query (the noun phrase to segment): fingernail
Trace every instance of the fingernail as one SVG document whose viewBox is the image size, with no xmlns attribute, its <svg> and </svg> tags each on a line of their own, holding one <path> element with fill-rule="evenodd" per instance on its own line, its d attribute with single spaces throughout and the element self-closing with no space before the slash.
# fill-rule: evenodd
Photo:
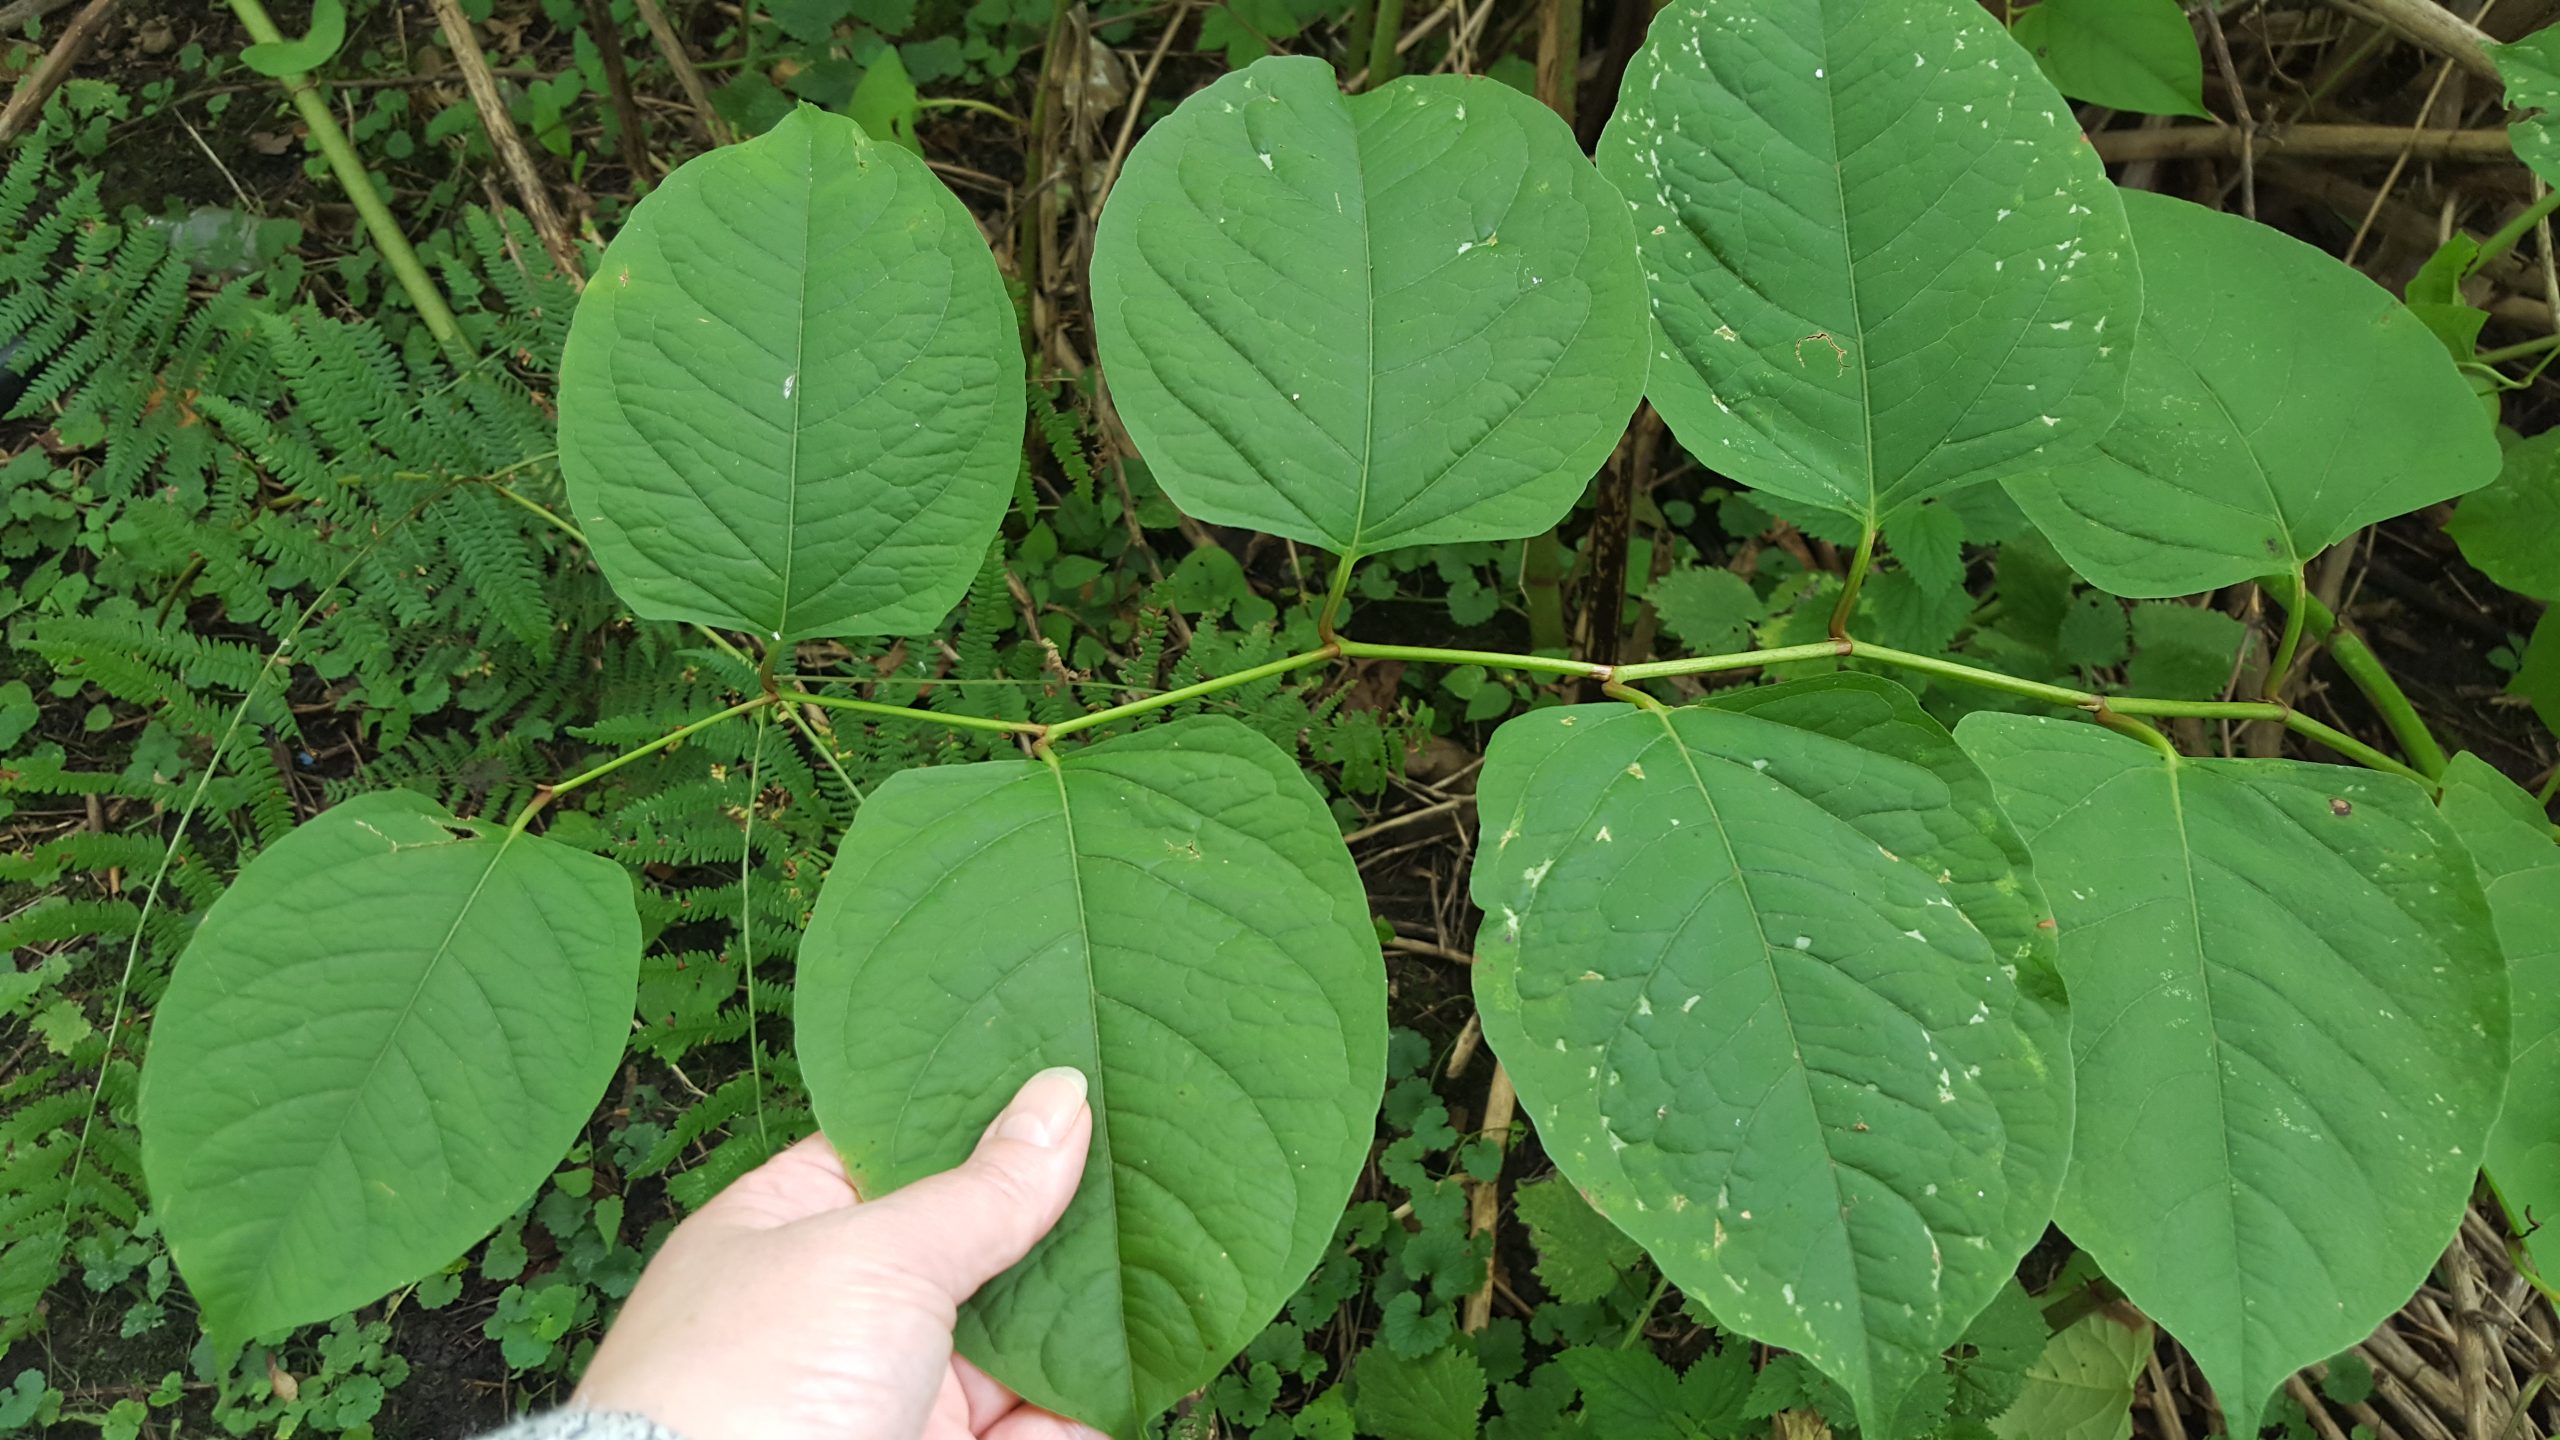
<svg viewBox="0 0 2560 1440">
<path fill-rule="evenodd" d="M 1067 1130 L 1087 1098 L 1088 1082 L 1084 1073 L 1072 1067 L 1056 1067 L 1040 1071 L 1026 1082 L 998 1121 L 997 1134 L 1003 1138 L 1045 1147 L 1053 1145 Z"/>
</svg>

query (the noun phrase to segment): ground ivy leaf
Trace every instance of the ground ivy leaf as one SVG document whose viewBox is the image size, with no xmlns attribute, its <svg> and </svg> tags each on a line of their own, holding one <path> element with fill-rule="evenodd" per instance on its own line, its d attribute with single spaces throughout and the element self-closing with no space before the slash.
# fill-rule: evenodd
<svg viewBox="0 0 2560 1440">
<path fill-rule="evenodd" d="M 2547 601 L 2560 601 L 2560 432 L 2545 432 L 2507 448 L 2498 478 L 2464 498 L 2446 528 L 2470 563 L 2506 589 Z"/>
<path fill-rule="evenodd" d="M 1025 419 L 1023 365 L 1013 308 L 975 221 L 914 153 L 866 138 L 854 122 L 804 105 L 765 136 L 694 158 L 637 206 L 581 297 L 560 364 L 561 464 L 575 514 L 608 581 L 639 616 L 750 630 L 760 638 L 905 633 L 938 625 L 965 594 L 1015 486 Z"/>
<path fill-rule="evenodd" d="M 2132 606 L 2131 623 L 2134 653 L 2125 670 L 2125 688 L 2132 693 L 2154 698 L 2216 700 L 2232 682 L 2236 656 L 2248 631 L 2238 619 L 2211 608 L 2166 601 L 2145 601 Z"/>
<path fill-rule="evenodd" d="M 1479 1361 L 1462 1346 L 1452 1345 L 1411 1360 L 1381 1346 L 1364 1349 L 1354 1366 L 1353 1409 L 1359 1434 L 1379 1440 L 1475 1440 L 1488 1388 Z"/>
<path fill-rule="evenodd" d="M 1271 1319 L 1325 1253 L 1372 1138 L 1385 1063 L 1384 983 L 1363 893 L 1336 824 L 1293 759 L 1235 721 L 1203 716 L 1147 729 L 1042 762 L 992 762 L 901 772 L 871 794 L 847 833 L 800 950 L 797 1048 L 818 1117 L 867 1195 L 957 1164 L 1020 1082 L 1045 1065 L 1075 1065 L 1091 1078 L 1096 1131 L 1087 1176 L 1058 1229 L 962 1312 L 960 1350 L 1024 1397 L 1122 1437 L 1209 1379 Z"/>
<path fill-rule="evenodd" d="M 2117 197 L 2065 105 L 2010 36 L 1972 0 L 1806 0 L 1785 6 L 1667 6 L 1632 63 L 1597 156 L 1632 208 L 1654 301 L 1656 355 L 1648 395 L 1685 446 L 1722 472 L 1762 490 L 1874 523 L 1908 502 L 1986 480 L 2008 467 L 2054 461 L 2094 443 L 2121 407 L 2141 288 Z"/>
<path fill-rule="evenodd" d="M 1892 554 L 1925 592 L 1941 594 L 1962 589 L 1965 577 L 1963 519 L 1953 507 L 1936 503 L 1923 503 L 1898 510 L 1886 527 L 1885 538 Z"/>
<path fill-rule="evenodd" d="M 1515 1212 L 1528 1228 L 1537 1253 L 1536 1272 L 1552 1297 L 1569 1304 L 1600 1300 L 1616 1288 L 1620 1274 L 1643 1261 L 1643 1249 L 1591 1207 L 1569 1181 L 1560 1176 L 1519 1186 L 1514 1195 Z"/>
<path fill-rule="evenodd" d="M 1328 63 L 1307 56 L 1258 60 L 1195 93 L 1133 149 L 1099 225 L 1091 270 L 1097 337 L 1118 412 L 1168 495 L 1196 518 L 1254 528 L 1344 553 L 1538 534 L 1564 515 L 1616 441 L 1641 394 L 1646 367 L 1644 293 L 1627 212 L 1551 110 L 1497 80 L 1415 76 L 1345 98 Z"/>
<path fill-rule="evenodd" d="M 2337 260 L 2264 225 L 2164 196 L 2130 191 L 2123 197 L 2144 275 L 2143 313 L 2124 410 L 2094 453 L 2004 482 L 2027 515 L 2085 578 L 2114 594 L 2139 598 L 2185 595 L 2270 574 L 2295 573 L 2311 557 L 2366 525 L 2476 489 L 2498 471 L 2498 449 L 2468 386 L 2436 338 L 2387 291 Z"/>
<path fill-rule="evenodd" d="M 1989 1422 L 1990 1431 L 2004 1440 L 2129 1440 L 2133 1430 L 2131 1411 L 2137 1379 L 2153 1349 L 2153 1329 L 2146 1323 L 2128 1326 L 2103 1310 L 2086 1316 L 2052 1337 L 2026 1375 L 2023 1389 L 2013 1406 Z"/>
<path fill-rule="evenodd" d="M 1730 570 L 1711 566 L 1687 566 L 1665 573 L 1648 589 L 1647 598 L 1654 605 L 1662 628 L 1699 654 L 1723 653 L 1743 648 L 1754 626 L 1766 616 L 1766 607 L 1749 582 Z"/>
<path fill-rule="evenodd" d="M 2443 775 L 2442 810 L 2472 855 L 2507 962 L 2513 1008 L 2513 1056 L 2504 1109 L 2490 1134 L 2484 1165 L 2508 1207 L 2542 1226 L 2525 1240 L 2544 1274 L 2560 1273 L 2560 1241 L 2549 1227 L 2560 1220 L 2560 846 L 2555 846 L 2544 808 L 2513 782 L 2473 754 L 2455 755 Z"/>
<path fill-rule="evenodd" d="M 2181 760 L 2083 721 L 1977 713 L 1959 727 L 2029 844 L 2062 926 L 2064 969 L 2073 991 L 2080 1104 L 2073 1164 L 2056 1219 L 2130 1299 L 2186 1345 L 2213 1384 L 2235 1434 L 2253 1434 L 2266 1401 L 2287 1375 L 2366 1336 L 2414 1291 L 2460 1220 L 2506 1077 L 2509 1026 L 2506 971 L 2470 861 L 2417 784 L 2391 775 L 2291 760 Z"/>
<path fill-rule="evenodd" d="M 2116 109 L 2141 113 L 2211 118 L 2202 101 L 2202 59 L 2194 32 L 2178 0 L 2041 0 L 2014 18 L 2011 29 L 2063 95 Z"/>
<path fill-rule="evenodd" d="M 256 856 L 198 927 L 158 1009 L 140 1083 L 141 1157 L 163 1233 L 217 1344 L 332 1317 L 448 1264 L 533 1195 L 586 1122 L 623 1054 L 637 982 L 641 932 L 628 877 L 615 864 L 536 837 L 453 818 L 426 798 L 394 789 L 361 796 L 325 810 Z"/>
<path fill-rule="evenodd" d="M 1492 741 L 1479 798 L 1484 828 L 1472 892 L 1487 914 L 1474 981 L 1486 1036 L 1505 1061 L 1548 1152 L 1591 1200 L 1729 1329 L 1802 1353 L 1849 1392 L 1869 1433 L 1885 1434 L 1901 1400 L 1991 1299 L 2046 1223 L 2069 1145 L 2070 1084 L 2050 933 L 2021 846 L 1993 805 L 1989 784 L 1904 689 L 1873 677 L 1845 674 L 1721 695 L 1714 705 L 1659 712 L 1604 705 L 1543 710 L 1505 724 Z"/>
</svg>

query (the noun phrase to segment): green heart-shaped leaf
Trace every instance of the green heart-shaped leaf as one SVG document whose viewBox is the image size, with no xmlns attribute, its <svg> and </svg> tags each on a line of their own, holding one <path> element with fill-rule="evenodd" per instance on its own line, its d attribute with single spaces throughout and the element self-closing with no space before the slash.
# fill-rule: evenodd
<svg viewBox="0 0 2560 1440">
<path fill-rule="evenodd" d="M 1849 1392 L 1867 1434 L 1894 1434 L 1900 1403 L 1997 1292 L 2046 1223 L 2069 1149 L 2071 1083 L 2051 941 L 2022 847 L 1993 806 L 1989 784 L 1905 690 L 1873 677 L 1844 674 L 1720 696 L 1714 704 L 1664 712 L 1603 705 L 1541 710 L 1503 725 L 1490 747 L 1478 799 L 1484 827 L 1471 889 L 1487 915 L 1474 982 L 1485 1034 L 1507 1066 L 1548 1153 L 1601 1211 L 1649 1250 L 1667 1277 L 1731 1329 L 1802 1354 Z"/>
<path fill-rule="evenodd" d="M 262 852 L 207 914 L 178 965 L 154 1023 L 140 1089 L 141 1156 L 163 1234 L 218 1344 L 343 1314 L 448 1263 L 532 1195 L 586 1122 L 622 1056 L 637 983 L 640 937 L 630 880 L 617 865 L 549 841 L 451 817 L 425 798 L 396 789 L 357 797 L 323 812 Z"/>
<path fill-rule="evenodd" d="M 2512 1061 L 2504 1106 L 2489 1139 L 2484 1164 L 2509 1209 L 2540 1224 L 2525 1240 L 2544 1274 L 2560 1271 L 2560 1237 L 2547 1227 L 2560 1213 L 2560 853 L 2542 804 L 2486 763 L 2468 752 L 2455 756 L 2444 771 L 2441 808 L 2472 855 L 2507 963 L 2513 1004 Z"/>
<path fill-rule="evenodd" d="M 2498 449 L 2468 386 L 2433 333 L 2380 286 L 2331 257 L 2264 225 L 2163 196 L 2134 192 L 2123 197 L 2144 274 L 2144 306 L 2125 411 L 2094 452 L 2062 466 L 2006 481 L 2008 490 L 2077 571 L 2102 589 L 2132 598 L 2185 595 L 2272 574 L 2296 574 L 2305 561 L 2364 526 L 2475 489 L 2498 473 Z"/>
<path fill-rule="evenodd" d="M 638 615 L 749 630 L 777 644 L 806 636 L 898 633 L 937 625 L 967 592 L 1014 487 L 1025 417 L 1023 365 L 1013 309 L 974 220 L 913 152 L 869 139 L 852 121 L 804 106 L 764 137 L 694 158 L 637 206 L 581 298 L 562 358 L 560 452 L 571 501 L 604 575 Z"/>
<path fill-rule="evenodd" d="M 1973 0 L 1798 0 L 1785 5 L 1671 5 L 1658 13 L 1599 146 L 1600 167 L 1632 205 L 1654 303 L 1656 348 L 1649 397 L 1684 444 L 1707 463 L 1751 486 L 1873 523 L 1911 502 L 2087 448 L 2121 407 L 2141 291 L 2119 203 L 2068 111 L 2022 48 Z"/>
<path fill-rule="evenodd" d="M 2072 989 L 2079 1103 L 2074 1159 L 2056 1219 L 2129 1298 L 2184 1343 L 2214 1385 L 2233 1435 L 2255 1434 L 2266 1400 L 2290 1373 L 2362 1339 L 2410 1297 L 2461 1219 L 2506 1077 L 2509 1027 L 2506 972 L 2469 859 L 2417 784 L 2391 775 L 2294 761 L 2181 759 L 2082 721 L 1976 713 L 1959 730 L 2028 842 L 2061 924 L 2064 972 Z"/>
<path fill-rule="evenodd" d="M 1089 1076 L 1096 1128 L 1086 1178 L 1060 1225 L 1019 1265 L 981 1291 L 964 1311 L 957 1338 L 963 1352 L 1024 1397 L 1122 1437 L 1213 1377 L 1271 1319 L 1320 1258 L 1370 1146 L 1385 1064 L 1384 976 L 1357 875 L 1329 811 L 1292 759 L 1232 719 L 1194 717 L 1040 762 L 994 762 L 902 772 L 871 794 L 848 831 L 800 950 L 796 1043 L 818 1117 L 867 1195 L 956 1165 L 1021 1081 L 1045 1066 L 1072 1065 Z"/>
<path fill-rule="evenodd" d="M 1410 78 L 1346 99 L 1321 59 L 1266 58 L 1201 90 L 1145 135 L 1115 186 L 1096 237 L 1092 282 L 1099 346 L 1119 414 L 1174 502 L 1200 519 L 1260 529 L 1345 554 L 1537 534 L 1562 517 L 1621 434 L 1645 381 L 1644 294 L 1627 213 L 1553 112 L 1493 79 Z"/>
</svg>

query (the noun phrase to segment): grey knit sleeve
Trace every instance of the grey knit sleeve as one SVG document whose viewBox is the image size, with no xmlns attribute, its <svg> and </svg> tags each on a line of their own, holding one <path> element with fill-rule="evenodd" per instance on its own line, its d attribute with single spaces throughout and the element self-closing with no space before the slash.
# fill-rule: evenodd
<svg viewBox="0 0 2560 1440">
<path fill-rule="evenodd" d="M 682 1440 L 681 1436 L 638 1414 L 590 1410 L 568 1407 L 529 1417 L 484 1436 L 480 1440 Z"/>
</svg>

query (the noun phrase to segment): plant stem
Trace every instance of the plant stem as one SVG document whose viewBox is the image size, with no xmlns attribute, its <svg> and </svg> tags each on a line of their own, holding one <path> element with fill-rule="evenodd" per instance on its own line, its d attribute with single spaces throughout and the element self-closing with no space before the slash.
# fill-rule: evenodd
<svg viewBox="0 0 2560 1440">
<path fill-rule="evenodd" d="M 1045 727 L 1044 742 L 1184 701 L 1321 663 L 1349 653 L 1339 645 L 1329 645 L 1144 698 L 1094 711 Z"/>
<path fill-rule="evenodd" d="M 2299 613 L 2303 628 L 2315 641 L 2325 641 L 2328 653 L 2380 716 L 2416 772 L 2432 784 L 2445 768 L 2448 757 L 2415 707 L 2361 636 L 2340 624 L 2334 614 L 2293 577 L 2278 576 L 2263 582 L 2278 602 Z M 2288 629 L 2294 623 L 2289 612 Z"/>
<path fill-rule="evenodd" d="M 1871 519 L 1864 527 L 1844 580 L 1842 591 L 1830 619 L 1829 632 L 1833 640 L 1846 640 L 1849 621 L 1853 617 L 1858 596 L 1871 564 L 1879 527 Z"/>
<path fill-rule="evenodd" d="M 2102 708 L 2094 713 L 2093 719 L 2107 728 L 2141 741 L 2162 753 L 2174 766 L 2185 759 L 2159 730 L 2140 720 L 2112 709 Z"/>
<path fill-rule="evenodd" d="M 888 718 L 903 719 L 978 731 L 1038 735 L 1046 728 L 1037 723 L 948 713 L 799 691 L 783 691 L 776 697 L 779 702 L 789 704 L 804 703 Z"/>
<path fill-rule="evenodd" d="M 2306 607 L 2298 602 L 2286 605 L 2286 620 L 2279 643 L 2269 664 L 2266 677 L 2266 693 L 2272 698 L 2280 697 L 2298 654 L 2303 633 Z M 2289 578 L 2290 586 L 2281 593 L 2299 597 L 2306 594 L 2302 572 L 2297 568 Z"/>
<path fill-rule="evenodd" d="M 511 834 L 521 834 L 537 814 L 554 799 L 584 786 L 628 764 L 676 744 L 690 736 L 719 723 L 760 709 L 775 703 L 775 696 L 759 695 L 721 711 L 686 724 L 668 734 L 540 790 L 520 810 L 509 827 Z"/>
<path fill-rule="evenodd" d="M 1667 1276 L 1658 1271 L 1656 1281 L 1637 1317 L 1622 1339 L 1618 1348 L 1631 1349 L 1644 1338 L 1645 1328 L 1649 1323 L 1655 1309 L 1669 1289 L 1670 1282 Z"/>
<path fill-rule="evenodd" d="M 1614 667 L 1610 675 L 1617 682 L 1721 672 L 1795 661 L 1842 657 L 1850 652 L 1851 641 L 1824 641 L 1800 645 L 1722 655 L 1637 663 Z"/>
<path fill-rule="evenodd" d="M 1605 680 L 1614 674 L 1628 678 L 1639 678 L 1629 673 L 1643 667 L 1613 667 L 1558 657 L 1419 646 L 1376 644 L 1338 638 L 1333 644 L 1343 658 L 1391 659 L 1453 665 L 1475 664 L 1491 668 L 1562 674 Z"/>
<path fill-rule="evenodd" d="M 1397 77 L 1401 58 L 1397 46 L 1403 28 L 1404 0 L 1377 0 L 1374 16 L 1364 89 L 1373 90 Z"/>
<path fill-rule="evenodd" d="M 364 222 L 375 245 L 431 333 L 457 363 L 468 363 L 474 358 L 457 321 L 374 186 L 354 148 L 320 93 L 316 80 L 306 73 L 279 77 L 309 131 L 312 143 L 323 153 L 342 188 Z M 286 40 L 259 0 L 228 0 L 231 9 L 255 42 L 279 45 Z"/>
<path fill-rule="evenodd" d="M 1357 560 L 1356 554 L 1347 553 L 1339 557 L 1317 617 L 1317 630 L 1320 641 L 1330 645 L 1335 639 L 1335 627 Z"/>
<path fill-rule="evenodd" d="M 2478 363 L 2493 364 L 2533 357 L 2560 348 L 2560 333 L 2496 349 L 2477 352 L 2474 358 Z"/>
<path fill-rule="evenodd" d="M 1904 669 L 2065 706 L 2094 711 L 2103 705 L 2115 706 L 2118 702 L 2094 693 L 2025 680 L 1955 662 L 1863 642 L 1854 642 L 1856 658 L 1880 662 Z M 2161 710 L 2150 713 L 2185 713 Z"/>
<path fill-rule="evenodd" d="M 2560 189 L 2554 189 L 2545 194 L 2481 243 L 2478 253 L 2470 268 L 2474 271 L 2510 251 L 2543 220 L 2560 211 Z"/>
</svg>

